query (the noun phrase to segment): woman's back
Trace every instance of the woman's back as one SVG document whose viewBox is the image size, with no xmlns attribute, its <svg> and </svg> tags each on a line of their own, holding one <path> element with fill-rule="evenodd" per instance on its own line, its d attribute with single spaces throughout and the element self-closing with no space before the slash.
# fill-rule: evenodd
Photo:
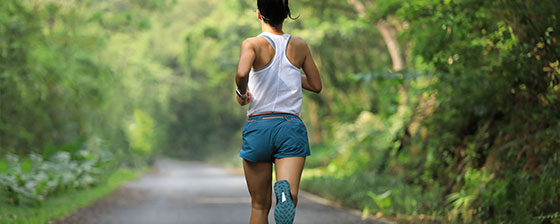
<svg viewBox="0 0 560 224">
<path fill-rule="evenodd" d="M 264 32 L 257 37 L 258 38 L 251 40 L 256 42 L 255 50 L 256 58 L 249 76 L 249 90 L 252 94 L 252 101 L 248 110 L 247 114 L 250 115 L 269 112 L 280 112 L 300 115 L 301 111 L 302 97 L 302 90 L 300 66 L 294 65 L 293 61 L 298 61 L 298 55 L 301 59 L 303 54 L 297 51 L 297 47 L 292 44 L 292 36 L 288 34 L 277 35 L 268 32 Z"/>
<path fill-rule="evenodd" d="M 274 57 L 275 51 L 271 44 L 263 37 L 255 37 L 247 39 L 255 45 L 256 58 L 253 64 L 253 69 L 260 69 L 264 67 L 269 64 Z M 301 38 L 297 37 L 292 37 L 290 41 L 286 50 L 286 54 L 289 61 L 298 68 L 302 68 L 304 61 L 306 53 L 306 45 L 305 41 Z"/>
</svg>

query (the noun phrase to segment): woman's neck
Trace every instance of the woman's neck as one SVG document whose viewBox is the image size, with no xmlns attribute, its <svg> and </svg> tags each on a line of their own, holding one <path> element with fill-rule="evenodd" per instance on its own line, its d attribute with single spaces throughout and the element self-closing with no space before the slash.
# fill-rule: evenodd
<svg viewBox="0 0 560 224">
<path fill-rule="evenodd" d="M 267 32 L 278 35 L 283 35 L 284 33 L 282 29 L 283 28 L 282 24 L 276 27 L 270 25 L 262 21 L 261 20 L 262 28 L 262 32 Z"/>
</svg>

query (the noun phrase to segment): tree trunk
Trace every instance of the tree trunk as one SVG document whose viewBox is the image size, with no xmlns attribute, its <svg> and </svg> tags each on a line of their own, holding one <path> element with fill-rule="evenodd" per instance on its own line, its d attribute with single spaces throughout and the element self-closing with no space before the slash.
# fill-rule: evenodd
<svg viewBox="0 0 560 224">
<path fill-rule="evenodd" d="M 381 19 L 377 21 L 372 22 L 381 34 L 390 54 L 392 60 L 393 66 L 393 71 L 396 72 L 401 71 L 405 69 L 405 64 L 399 44 L 397 38 L 397 33 L 394 27 L 388 22 L 385 20 Z M 367 15 L 366 11 L 366 7 L 363 3 L 358 0 L 348 0 L 348 3 L 354 7 L 359 17 L 365 20 Z"/>
<path fill-rule="evenodd" d="M 396 36 L 396 30 L 392 27 L 390 23 L 384 20 L 379 20 L 375 25 L 382 35 L 385 42 L 389 51 L 392 60 L 393 66 L 393 72 L 397 72 L 401 71 L 405 69 L 405 65 L 404 60 L 402 56 L 401 50 Z"/>
<path fill-rule="evenodd" d="M 382 36 L 390 55 L 392 62 L 392 72 L 400 72 L 406 68 L 405 63 L 397 37 L 397 31 L 389 22 L 383 19 L 380 19 L 376 21 L 370 21 L 378 30 Z M 397 111 L 397 115 L 405 119 L 406 113 L 408 106 L 408 86 L 406 78 L 404 84 L 398 87 L 399 95 L 399 106 Z M 404 130 L 402 136 L 397 135 L 393 142 L 400 141 L 400 147 L 397 149 L 400 153 L 409 142 L 411 136 L 410 135 L 409 127 L 411 123 L 408 117 L 409 121 L 402 127 Z M 366 10 L 367 6 L 359 0 L 347 0 L 349 4 L 353 6 L 359 17 L 368 21 Z M 391 153 L 394 148 L 390 147 L 385 150 L 385 151 L 377 171 L 380 173 L 384 171 L 388 165 Z"/>
</svg>

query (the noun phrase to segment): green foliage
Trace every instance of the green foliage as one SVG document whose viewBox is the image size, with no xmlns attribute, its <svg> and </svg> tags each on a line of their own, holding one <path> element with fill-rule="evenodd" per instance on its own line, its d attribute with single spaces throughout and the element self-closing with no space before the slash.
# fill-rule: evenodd
<svg viewBox="0 0 560 224">
<path fill-rule="evenodd" d="M 461 217 L 463 222 L 465 222 L 473 219 L 474 212 L 472 209 L 474 200 L 479 197 L 480 193 L 485 191 L 485 188 L 489 182 L 493 179 L 493 175 L 483 170 L 482 171 L 474 170 L 469 170 L 466 171 L 464 178 L 465 178 L 465 182 L 460 191 L 455 193 L 450 194 L 447 199 L 451 203 L 452 207 L 450 215 L 454 218 Z M 456 222 L 459 220 L 452 220 Z"/>
<path fill-rule="evenodd" d="M 379 195 L 376 194 L 372 192 L 368 192 L 368 196 L 374 201 L 377 208 L 379 210 L 382 212 L 386 213 L 387 209 L 391 207 L 391 200 L 390 196 L 391 194 L 391 190 L 389 190 Z M 368 210 L 370 209 L 366 207 Z"/>
<path fill-rule="evenodd" d="M 423 191 L 422 186 L 405 183 L 395 176 L 378 175 L 372 172 L 368 173 L 355 173 L 351 175 L 338 177 L 332 174 L 321 173 L 321 175 L 307 176 L 305 173 L 302 182 L 302 188 L 316 193 L 329 199 L 340 202 L 346 206 L 359 208 L 364 210 L 368 213 L 375 213 L 380 212 L 387 216 L 393 216 L 399 214 L 413 215 L 428 214 L 432 215 L 436 214 L 442 191 L 441 187 L 434 186 L 428 191 Z M 313 172 L 308 169 L 303 172 Z"/>
<path fill-rule="evenodd" d="M 162 9 L 173 5 L 172 1 L 71 2 L 52 1 L 24 1 L 6 0 L 0 6 L 0 93 L 0 156 L 9 152 L 23 155 L 34 153 L 49 157 L 59 151 L 74 153 L 86 139 L 101 139 L 124 165 L 141 164 L 157 150 L 152 150 L 165 138 L 160 134 L 153 134 L 164 128 L 154 124 L 166 121 L 165 110 L 169 84 L 153 85 L 169 77 L 171 73 L 151 58 L 143 58 L 149 51 L 144 44 L 147 40 L 130 41 L 140 34 L 148 32 L 153 25 L 149 16 L 153 13 L 163 13 Z M 130 120 L 140 119 L 141 131 L 129 132 Z M 130 48 L 136 48 L 140 54 L 130 54 Z M 141 116 L 135 111 L 144 111 Z M 122 39 L 129 42 L 124 45 Z M 115 47 L 116 43 L 124 46 Z"/>
<path fill-rule="evenodd" d="M 488 1 L 468 0 L 446 1 L 362 1 L 368 15 L 359 22 L 368 24 L 365 29 L 375 30 L 377 21 L 384 20 L 394 27 L 401 47 L 405 49 L 409 70 L 398 74 L 385 74 L 383 65 L 353 73 L 357 84 L 368 88 L 359 95 L 351 88 L 329 82 L 329 72 L 337 73 L 352 62 L 343 55 L 352 55 L 352 47 L 330 54 L 320 53 L 322 61 L 332 64 L 331 55 L 344 66 L 322 68 L 327 76 L 327 88 L 343 88 L 344 100 L 331 97 L 326 105 L 337 121 L 328 121 L 329 115 L 321 115 L 323 127 L 330 127 L 331 133 L 325 133 L 328 144 L 338 148 L 319 174 L 304 180 L 304 185 L 315 191 L 324 192 L 320 187 L 324 178 L 331 180 L 363 172 L 375 172 L 382 176 L 394 176 L 406 186 L 417 186 L 420 192 L 440 192 L 427 199 L 411 194 L 408 200 L 418 202 L 429 199 L 434 203 L 422 209 L 394 206 L 406 199 L 396 197 L 395 187 L 373 191 L 368 195 L 373 204 L 354 203 L 370 212 L 414 215 L 418 211 L 436 216 L 437 220 L 470 223 L 498 222 L 531 223 L 553 221 L 552 214 L 559 210 L 558 171 L 549 167 L 558 167 L 560 104 L 558 57 L 560 46 L 557 32 L 560 28 L 557 17 L 560 7 L 552 1 L 533 3 L 521 1 Z M 354 130 L 344 127 L 354 127 L 362 121 L 361 111 L 369 107 L 379 121 Z M 315 7 L 318 12 L 331 16 L 335 12 L 341 14 L 349 10 L 345 6 L 334 9 Z M 385 208 L 379 196 L 389 191 L 393 210 Z M 352 196 L 325 190 L 326 194 L 351 202 Z M 357 183 L 356 194 L 363 197 L 368 191 Z M 371 101 L 359 101 L 355 96 L 368 96 L 375 95 Z M 325 18 L 325 23 L 337 23 L 329 29 L 335 30 L 339 22 Z M 369 52 L 380 52 L 375 45 L 369 44 Z M 339 104 L 352 113 L 345 113 L 336 109 Z M 398 88 L 406 88 L 406 94 L 399 94 Z M 326 0 L 325 5 L 337 4 Z M 362 107 L 353 107 L 357 101 Z M 365 59 L 368 54 L 359 54 Z"/>
<path fill-rule="evenodd" d="M 443 5 L 438 3 L 410 2 L 401 8 L 399 14 L 411 22 L 410 38 L 414 45 L 412 50 L 420 65 L 436 73 L 436 80 L 429 90 L 438 98 L 434 114 L 424 123 L 428 129 L 427 146 L 439 162 L 425 167 L 438 177 L 437 181 L 448 186 L 449 219 L 467 222 L 481 220 L 535 222 L 534 217 L 558 210 L 557 191 L 549 191 L 549 196 L 541 195 L 536 192 L 547 192 L 548 184 L 556 184 L 557 172 L 551 171 L 543 172 L 543 168 L 554 164 L 554 149 L 558 149 L 558 133 L 553 132 L 558 126 L 558 83 L 559 73 L 552 68 L 558 59 L 558 43 L 553 42 L 550 33 L 560 27 L 554 16 L 539 19 L 539 15 L 556 15 L 560 8 L 548 0 L 529 7 L 526 1 L 501 2 L 467 1 L 450 1 Z M 522 187 L 526 181 L 535 187 Z M 535 196 L 541 203 L 527 199 Z M 522 205 L 514 202 L 527 198 Z M 433 11 L 431 15 L 424 14 L 427 9 Z M 546 203 L 550 206 L 536 206 Z"/>
<path fill-rule="evenodd" d="M 7 164 L 7 169 L 0 173 L 0 186 L 5 192 L 10 203 L 18 205 L 24 201 L 40 202 L 52 194 L 58 193 L 73 189 L 88 187 L 98 182 L 98 178 L 100 173 L 105 171 L 107 163 L 111 158 L 108 152 L 95 151 L 87 149 L 79 150 L 75 155 L 62 151 L 57 153 L 47 160 L 43 160 L 42 156 L 36 154 L 32 154 L 27 158 L 20 158 L 15 155 L 9 154 L 6 156 Z"/>
<path fill-rule="evenodd" d="M 144 58 L 151 51 L 143 44 L 149 40 L 130 41 L 147 32 L 158 23 L 151 23 L 152 13 L 164 13 L 162 9 L 173 6 L 172 1 L 132 1 L 104 2 L 25 1 L 7 0 L 0 3 L 0 159 L 0 179 L 4 197 L 9 203 L 22 206 L 28 202 L 41 202 L 53 196 L 98 184 L 101 172 L 109 172 L 119 166 L 142 166 L 152 158 L 165 136 L 157 132 L 164 128 L 156 124 L 166 122 L 166 100 L 170 84 L 153 84 L 170 78 L 172 71 L 167 70 L 152 58 Z M 132 47 L 140 53 L 130 54 Z"/>
<path fill-rule="evenodd" d="M 134 110 L 134 120 L 129 123 L 128 129 L 128 133 L 131 144 L 130 145 L 131 149 L 135 151 L 140 154 L 149 155 L 152 150 L 153 150 L 155 142 L 154 141 L 154 121 L 149 115 L 144 112 L 140 110 Z"/>
</svg>

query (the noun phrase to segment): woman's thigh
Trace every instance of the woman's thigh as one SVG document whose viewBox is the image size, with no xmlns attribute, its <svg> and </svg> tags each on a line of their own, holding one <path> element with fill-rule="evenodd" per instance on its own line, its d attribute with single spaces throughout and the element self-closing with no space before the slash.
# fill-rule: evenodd
<svg viewBox="0 0 560 224">
<path fill-rule="evenodd" d="M 246 160 L 243 160 L 244 171 L 246 180 L 248 187 L 253 203 L 257 203 L 261 206 L 270 206 L 271 202 L 272 188 L 272 163 L 260 163 L 250 162 Z"/>
</svg>

